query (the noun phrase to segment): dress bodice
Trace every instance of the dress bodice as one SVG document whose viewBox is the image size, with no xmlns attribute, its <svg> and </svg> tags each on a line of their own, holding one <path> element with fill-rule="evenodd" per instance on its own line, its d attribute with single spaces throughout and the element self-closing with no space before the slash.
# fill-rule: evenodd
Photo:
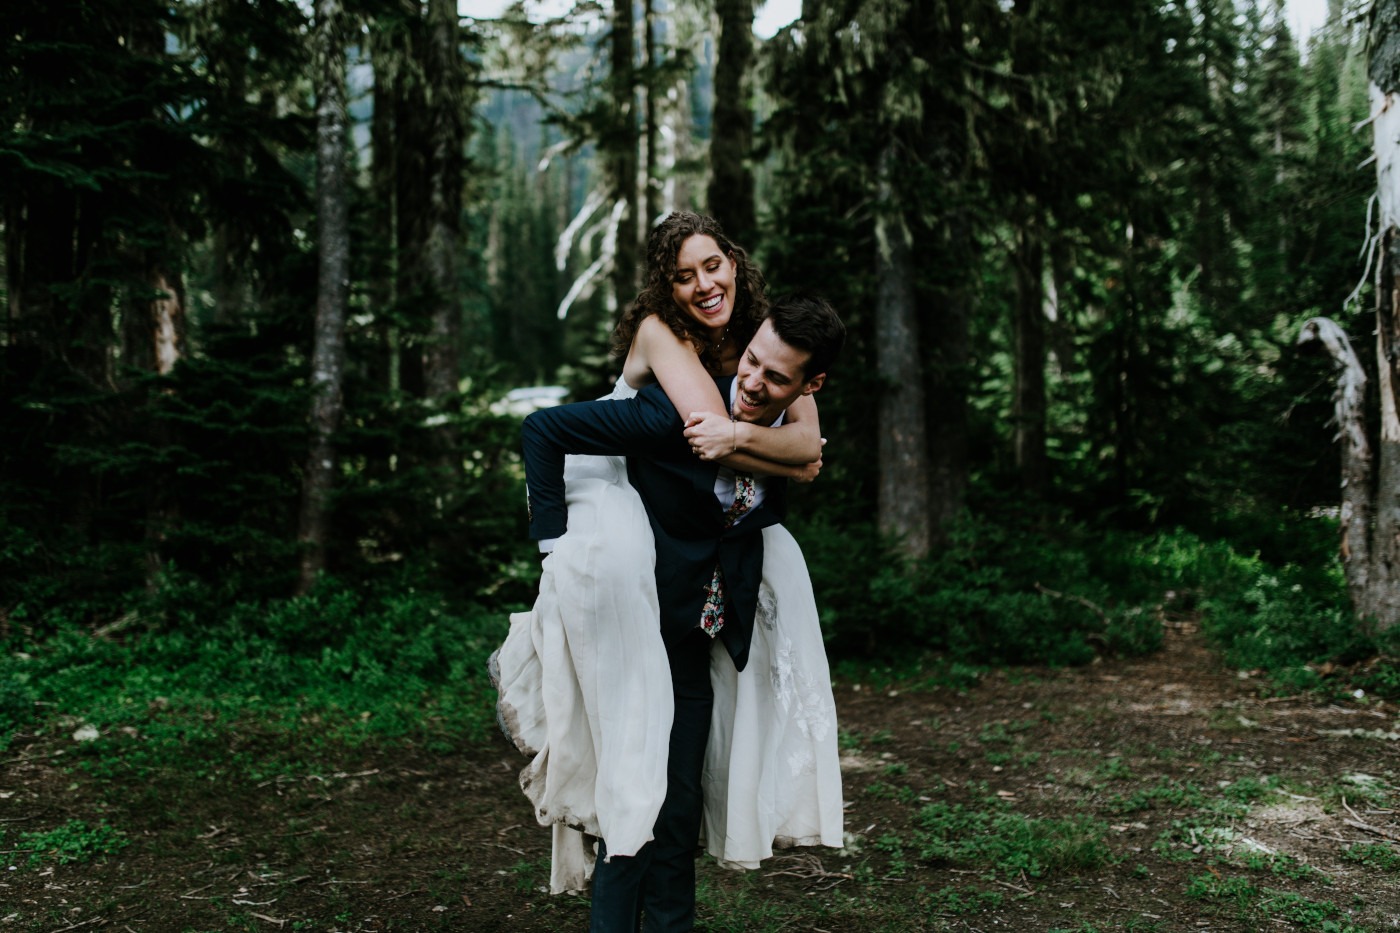
<svg viewBox="0 0 1400 933">
<path fill-rule="evenodd" d="M 605 398 L 614 399 L 622 399 L 635 397 L 639 390 L 632 387 L 627 383 L 626 378 L 624 374 L 619 374 L 612 390 Z"/>
</svg>

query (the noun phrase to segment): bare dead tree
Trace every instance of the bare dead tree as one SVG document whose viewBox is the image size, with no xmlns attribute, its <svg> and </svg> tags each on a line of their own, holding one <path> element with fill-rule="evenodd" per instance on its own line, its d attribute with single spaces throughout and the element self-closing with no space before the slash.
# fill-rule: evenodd
<svg viewBox="0 0 1400 933">
<path fill-rule="evenodd" d="M 1342 445 L 1341 551 L 1350 596 L 1360 615 L 1368 615 L 1370 563 L 1370 530 L 1373 508 L 1372 470 L 1373 458 L 1367 436 L 1365 418 L 1366 373 L 1344 330 L 1330 319 L 1319 317 L 1306 321 L 1298 339 L 1299 344 L 1320 343 L 1332 359 L 1339 372 L 1334 398 L 1335 408 L 1334 419 Z"/>
<path fill-rule="evenodd" d="M 1375 267 L 1376 355 L 1380 423 L 1378 450 L 1373 454 L 1368 443 L 1364 413 L 1366 376 L 1341 327 L 1324 317 L 1307 321 L 1298 342 L 1321 342 L 1341 372 L 1335 394 L 1337 423 L 1342 444 L 1342 553 L 1353 610 L 1362 622 L 1385 630 L 1400 622 L 1400 0 L 1376 0 L 1369 10 L 1368 65 L 1370 107 L 1377 189 L 1373 204 L 1377 225 L 1367 244 L 1368 268 Z"/>
</svg>

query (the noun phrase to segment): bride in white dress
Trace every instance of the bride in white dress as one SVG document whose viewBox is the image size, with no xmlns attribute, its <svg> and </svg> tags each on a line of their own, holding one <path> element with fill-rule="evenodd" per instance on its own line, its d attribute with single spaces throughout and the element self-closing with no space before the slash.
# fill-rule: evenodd
<svg viewBox="0 0 1400 933">
<path fill-rule="evenodd" d="M 632 856 L 648 841 L 664 797 L 672 704 L 668 658 L 660 635 L 653 537 L 641 499 L 628 481 L 624 458 L 570 455 L 565 468 L 568 529 L 544 560 L 538 598 L 531 611 L 513 615 L 507 640 L 491 659 L 502 728 L 530 760 L 519 778 L 541 824 L 553 827 L 552 891 L 583 890 L 595 858 L 587 836 L 606 838 L 609 855 Z M 825 652 L 808 571 L 798 545 L 784 527 L 764 528 L 764 570 L 748 663 L 740 673 L 718 640 L 712 652 L 713 713 L 705 761 L 702 835 L 707 852 L 729 867 L 754 868 L 777 847 L 800 845 L 842 846 L 842 805 L 835 712 Z M 732 374 L 766 307 L 762 275 L 708 216 L 675 212 L 652 231 L 647 250 L 647 287 L 623 317 L 614 335 L 615 349 L 627 352 L 623 372 L 609 398 L 626 398 L 656 379 L 691 425 L 686 432 L 699 455 L 739 469 L 810 481 L 816 474 L 821 444 L 814 402 L 807 396 L 792 405 L 782 428 L 763 428 L 731 420 L 709 373 Z"/>
</svg>

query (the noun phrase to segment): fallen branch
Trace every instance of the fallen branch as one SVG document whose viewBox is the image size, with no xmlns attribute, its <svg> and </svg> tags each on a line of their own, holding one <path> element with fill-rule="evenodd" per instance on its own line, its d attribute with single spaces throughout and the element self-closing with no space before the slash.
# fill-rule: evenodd
<svg viewBox="0 0 1400 933">
<path fill-rule="evenodd" d="M 94 918 L 78 923 L 52 931 L 52 933 L 64 933 L 95 923 L 106 922 L 100 917 L 94 917 Z"/>
<path fill-rule="evenodd" d="M 1029 896 L 1034 896 L 1034 891 L 1008 882 L 992 880 L 994 881 L 992 883 L 1006 887 L 1023 893 Z"/>
<path fill-rule="evenodd" d="M 1392 841 L 1400 842 L 1400 833 L 1396 833 L 1388 830 L 1358 821 L 1348 820 L 1343 820 L 1345 824 L 1361 830 L 1375 834 Z"/>
<path fill-rule="evenodd" d="M 1055 598 L 1066 599 L 1078 602 L 1096 613 L 1106 626 L 1109 622 L 1109 618 L 1105 611 L 1093 602 L 1081 596 L 1063 593 L 1046 588 L 1038 582 L 1035 585 L 1035 589 L 1044 594 Z"/>
<path fill-rule="evenodd" d="M 59 757 L 65 754 L 65 750 L 59 750 L 59 751 L 47 754 L 30 756 L 25 756 L 4 761 L 0 761 L 0 765 L 7 765 L 24 762 L 32 761 L 36 761 Z"/>
</svg>

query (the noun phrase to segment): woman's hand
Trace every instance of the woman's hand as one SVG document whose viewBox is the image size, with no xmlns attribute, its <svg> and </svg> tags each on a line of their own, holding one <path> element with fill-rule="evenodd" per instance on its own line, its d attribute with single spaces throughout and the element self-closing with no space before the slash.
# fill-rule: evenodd
<svg viewBox="0 0 1400 933">
<path fill-rule="evenodd" d="M 803 465 L 795 467 L 795 472 L 791 477 L 795 482 L 806 483 L 811 483 L 816 479 L 823 465 L 823 460 L 819 459 Z"/>
<path fill-rule="evenodd" d="M 692 412 L 686 422 L 684 433 L 693 451 L 700 459 L 708 461 L 718 459 L 734 453 L 737 448 L 738 434 L 738 425 L 726 415 L 710 412 Z"/>
</svg>

